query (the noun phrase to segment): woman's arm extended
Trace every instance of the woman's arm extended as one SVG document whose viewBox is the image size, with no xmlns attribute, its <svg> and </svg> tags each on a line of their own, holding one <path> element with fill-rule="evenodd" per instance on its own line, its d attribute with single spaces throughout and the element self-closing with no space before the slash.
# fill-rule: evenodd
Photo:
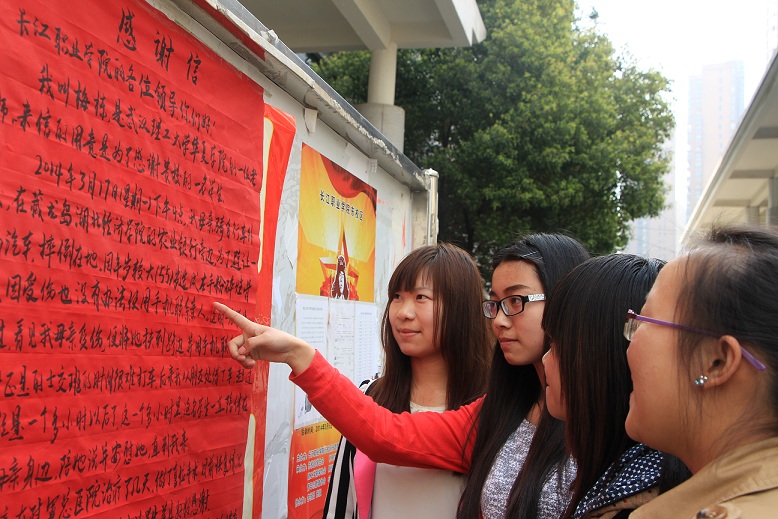
<svg viewBox="0 0 778 519">
<path fill-rule="evenodd" d="M 425 412 L 412 414 L 408 413 L 395 414 L 377 404 L 327 362 L 321 354 L 303 340 L 281 331 L 257 324 L 220 303 L 216 303 L 216 308 L 240 328 L 243 333 L 231 340 L 228 346 L 231 356 L 245 367 L 253 367 L 256 360 L 287 363 L 292 369 L 291 380 L 306 392 L 311 403 L 336 429 L 359 449 L 376 462 L 427 468 L 436 468 L 465 473 L 469 470 L 473 437 L 470 433 L 480 407 L 482 398 L 455 411 L 441 413 Z"/>
<path fill-rule="evenodd" d="M 349 380 L 328 363 L 320 353 L 316 351 L 314 359 L 306 370 L 296 375 L 291 375 L 290 379 L 308 394 L 309 401 L 336 429 L 359 449 L 376 462 L 427 468 L 436 468 L 465 473 L 469 471 L 472 446 L 469 433 L 481 404 L 481 399 L 455 410 L 442 413 L 426 412 L 411 414 L 407 412 L 396 414 L 380 406 L 364 394 Z"/>
</svg>

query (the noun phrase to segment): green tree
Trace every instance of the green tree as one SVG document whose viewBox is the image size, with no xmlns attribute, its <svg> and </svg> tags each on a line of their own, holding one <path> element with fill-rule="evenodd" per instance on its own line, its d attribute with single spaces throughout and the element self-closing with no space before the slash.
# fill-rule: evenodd
<svg viewBox="0 0 778 519">
<path fill-rule="evenodd" d="M 399 51 L 396 103 L 406 110 L 405 153 L 416 163 L 440 172 L 440 239 L 457 243 L 474 253 L 486 272 L 492 252 L 524 231 L 564 231 L 580 238 L 593 253 L 607 253 L 623 247 L 629 239 L 629 222 L 635 218 L 658 215 L 664 205 L 665 188 L 662 178 L 670 162 L 662 148 L 675 123 L 664 96 L 669 82 L 655 70 L 641 70 L 631 58 L 617 54 L 610 41 L 593 27 L 584 28 L 575 18 L 572 0 L 489 0 L 478 3 L 488 31 L 487 39 L 472 48 L 407 50 Z M 355 105 L 366 101 L 369 53 L 333 53 L 314 66 L 318 73 Z"/>
</svg>

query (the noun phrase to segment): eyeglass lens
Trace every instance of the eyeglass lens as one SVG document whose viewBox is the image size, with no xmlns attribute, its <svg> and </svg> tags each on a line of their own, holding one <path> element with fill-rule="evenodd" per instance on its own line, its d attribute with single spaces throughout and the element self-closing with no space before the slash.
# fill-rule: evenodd
<svg viewBox="0 0 778 519">
<path fill-rule="evenodd" d="M 510 296 L 501 300 L 500 304 L 504 313 L 508 316 L 514 315 L 522 312 L 524 308 L 524 299 L 520 296 Z"/>
<path fill-rule="evenodd" d="M 496 318 L 500 308 L 506 316 L 511 316 L 522 312 L 524 308 L 524 301 L 522 296 L 516 295 L 514 296 L 509 296 L 499 301 L 495 301 L 491 300 L 483 302 L 483 311 L 485 316 L 492 319 Z"/>
<path fill-rule="evenodd" d="M 492 319 L 496 317 L 498 310 L 498 303 L 495 301 L 483 301 L 482 306 L 483 312 L 485 316 Z"/>
<path fill-rule="evenodd" d="M 637 319 L 631 318 L 627 318 L 624 327 L 624 336 L 628 341 L 632 340 L 637 329 L 640 323 Z"/>
</svg>

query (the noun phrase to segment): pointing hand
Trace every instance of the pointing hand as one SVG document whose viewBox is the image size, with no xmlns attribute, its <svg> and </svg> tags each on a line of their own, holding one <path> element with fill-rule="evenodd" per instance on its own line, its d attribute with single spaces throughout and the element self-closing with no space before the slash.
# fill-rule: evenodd
<svg viewBox="0 0 778 519">
<path fill-rule="evenodd" d="M 229 341 L 228 348 L 231 357 L 246 368 L 251 368 L 256 364 L 256 360 L 285 363 L 289 365 L 296 374 L 305 370 L 313 360 L 315 353 L 315 349 L 303 340 L 287 333 L 252 321 L 224 304 L 215 301 L 214 305 L 217 310 L 236 325 L 241 330 L 241 334 Z"/>
</svg>

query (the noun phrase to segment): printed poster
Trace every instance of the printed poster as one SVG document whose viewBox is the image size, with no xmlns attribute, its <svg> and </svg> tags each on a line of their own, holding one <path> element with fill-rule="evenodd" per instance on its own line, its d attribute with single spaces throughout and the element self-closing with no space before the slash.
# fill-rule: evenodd
<svg viewBox="0 0 778 519">
<path fill-rule="evenodd" d="M 309 146 L 302 144 L 300 203 L 298 235 L 298 249 L 297 292 L 302 294 L 317 295 L 338 299 L 373 302 L 374 298 L 375 243 L 376 237 L 376 190 Z"/>
</svg>

